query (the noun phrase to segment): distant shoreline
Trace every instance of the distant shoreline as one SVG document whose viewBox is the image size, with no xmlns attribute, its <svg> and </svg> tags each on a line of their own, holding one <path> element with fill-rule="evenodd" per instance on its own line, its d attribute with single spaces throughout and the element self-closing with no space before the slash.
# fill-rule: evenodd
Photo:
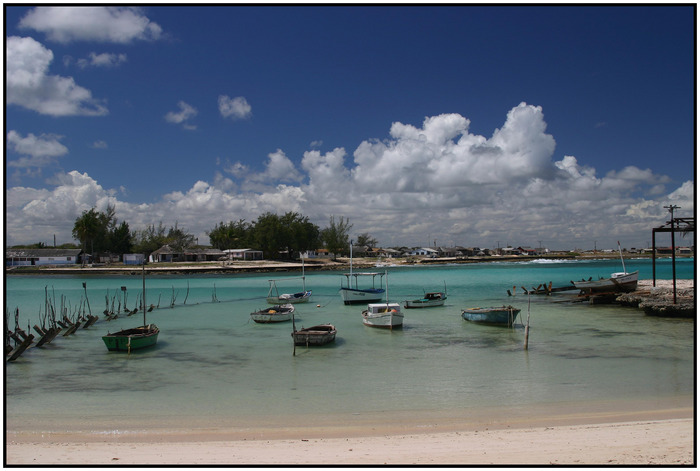
<svg viewBox="0 0 700 471">
<path fill-rule="evenodd" d="M 147 275 L 160 274 L 228 274 L 282 272 L 296 272 L 302 270 L 302 263 L 297 261 L 261 260 L 255 261 L 200 262 L 163 262 L 147 264 L 145 270 Z M 506 262 L 522 262 L 536 260 L 580 260 L 613 259 L 619 258 L 619 254 L 598 253 L 594 254 L 552 254 L 545 256 L 495 256 L 471 257 L 415 258 L 416 257 L 382 259 L 372 258 L 354 258 L 352 264 L 354 269 L 379 269 L 385 266 L 425 266 L 455 264 L 493 263 Z M 120 263 L 109 265 L 74 266 L 66 267 L 56 266 L 6 267 L 5 275 L 141 275 L 141 265 L 124 265 Z M 346 257 L 339 257 L 335 260 L 325 259 L 306 259 L 303 265 L 304 271 L 317 271 L 346 270 L 350 268 L 350 259 Z M 640 254 L 627 254 L 624 259 L 650 259 L 652 255 Z M 693 256 L 676 256 L 677 259 L 695 257 Z"/>
</svg>

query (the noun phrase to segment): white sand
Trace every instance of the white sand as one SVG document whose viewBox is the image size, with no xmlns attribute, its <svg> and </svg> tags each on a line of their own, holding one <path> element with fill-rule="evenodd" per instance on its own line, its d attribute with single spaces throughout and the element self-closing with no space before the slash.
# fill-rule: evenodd
<svg viewBox="0 0 700 471">
<path fill-rule="evenodd" d="M 487 464 L 584 465 L 618 464 L 635 465 L 659 464 L 664 465 L 695 464 L 694 441 L 695 428 L 691 409 L 684 409 L 667 415 L 687 415 L 687 418 L 619 422 L 489 429 L 484 427 L 442 432 L 356 436 L 351 433 L 344 437 L 304 438 L 304 433 L 294 438 L 212 439 L 208 434 L 171 435 L 155 434 L 126 438 L 83 436 L 79 434 L 53 434 L 49 436 L 15 433 L 7 437 L 6 460 L 7 465 L 145 465 L 149 464 L 172 465 L 246 465 L 317 464 L 321 465 L 346 464 L 410 464 L 433 465 L 442 464 L 483 465 Z M 313 436 L 313 430 L 307 430 L 308 437 Z"/>
</svg>

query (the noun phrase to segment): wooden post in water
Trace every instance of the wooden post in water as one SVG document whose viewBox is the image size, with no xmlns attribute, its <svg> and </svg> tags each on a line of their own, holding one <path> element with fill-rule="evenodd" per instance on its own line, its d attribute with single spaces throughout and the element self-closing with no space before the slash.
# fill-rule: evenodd
<svg viewBox="0 0 700 471">
<path fill-rule="evenodd" d="M 524 350 L 528 350 L 529 338 L 529 330 L 530 310 L 530 298 L 528 294 L 528 312 L 525 330 Z"/>
<path fill-rule="evenodd" d="M 294 314 L 292 311 L 292 317 L 293 331 L 292 335 L 293 341 L 293 356 L 295 356 L 296 348 L 296 340 L 294 334 L 296 332 L 294 316 Z"/>
</svg>

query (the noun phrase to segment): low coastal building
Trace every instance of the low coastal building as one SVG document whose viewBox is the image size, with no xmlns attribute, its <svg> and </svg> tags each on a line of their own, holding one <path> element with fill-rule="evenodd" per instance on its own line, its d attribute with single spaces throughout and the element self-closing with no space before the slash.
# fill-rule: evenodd
<svg viewBox="0 0 700 471">
<path fill-rule="evenodd" d="M 225 260 L 228 256 L 227 251 L 213 248 L 190 248 L 178 250 L 167 244 L 161 247 L 150 254 L 149 258 L 149 262 L 155 263 L 164 262 L 197 262 L 218 261 Z"/>
<path fill-rule="evenodd" d="M 142 265 L 144 262 L 145 258 L 144 254 L 124 254 L 123 257 L 123 263 L 126 265 Z"/>
<path fill-rule="evenodd" d="M 408 255 L 412 256 L 416 256 L 437 257 L 438 255 L 438 251 L 434 249 L 430 248 L 415 248 L 408 252 Z"/>
<path fill-rule="evenodd" d="M 6 266 L 29 266 L 52 265 L 74 265 L 80 262 L 81 249 L 66 249 L 45 248 L 41 249 L 7 249 L 5 254 Z"/>
<path fill-rule="evenodd" d="M 164 262 L 170 262 L 181 261 L 184 256 L 183 252 L 176 251 L 167 244 L 154 251 L 149 255 L 149 262 L 153 263 Z"/>
<path fill-rule="evenodd" d="M 223 251 L 226 255 L 229 260 L 263 260 L 263 253 L 262 251 L 246 248 L 244 249 L 228 249 Z"/>
<path fill-rule="evenodd" d="M 223 260 L 227 257 L 223 250 L 212 248 L 194 248 L 192 249 L 186 249 L 184 252 L 184 260 L 188 262 L 194 262 L 217 261 Z"/>
</svg>

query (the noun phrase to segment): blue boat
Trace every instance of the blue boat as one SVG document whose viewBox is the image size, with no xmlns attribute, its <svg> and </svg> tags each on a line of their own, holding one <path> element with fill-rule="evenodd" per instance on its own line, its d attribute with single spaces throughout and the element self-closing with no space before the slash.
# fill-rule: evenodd
<svg viewBox="0 0 700 471">
<path fill-rule="evenodd" d="M 509 305 L 510 306 L 480 308 L 480 307 L 461 310 L 462 316 L 465 320 L 482 324 L 511 327 L 512 326 L 520 310 Z"/>
</svg>

